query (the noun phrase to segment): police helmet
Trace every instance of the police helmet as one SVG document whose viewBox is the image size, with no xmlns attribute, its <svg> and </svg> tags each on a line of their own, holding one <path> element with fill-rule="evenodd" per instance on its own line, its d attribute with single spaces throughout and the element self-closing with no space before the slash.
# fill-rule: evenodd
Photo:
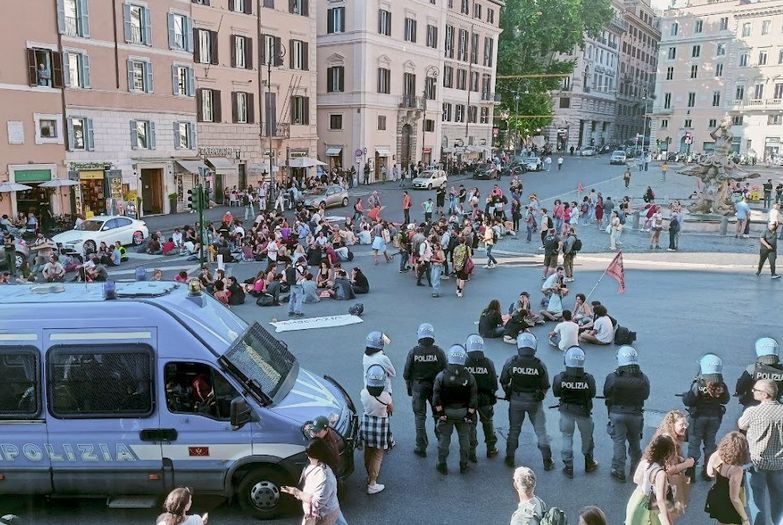
<svg viewBox="0 0 783 525">
<path fill-rule="evenodd" d="M 713 353 L 706 353 L 699 361 L 699 369 L 700 375 L 704 380 L 714 382 L 722 382 L 723 379 L 722 374 L 723 363 L 721 358 L 717 355 Z"/>
<path fill-rule="evenodd" d="M 517 348 L 520 355 L 531 355 L 535 354 L 537 347 L 537 338 L 532 333 L 528 332 L 519 332 L 517 339 Z"/>
<path fill-rule="evenodd" d="M 366 348 L 370 348 L 380 350 L 384 349 L 384 338 L 383 334 L 379 331 L 373 331 L 368 334 L 366 340 Z"/>
<path fill-rule="evenodd" d="M 464 347 L 458 344 L 453 344 L 449 349 L 447 356 L 448 364 L 451 365 L 457 365 L 464 366 L 467 359 L 467 353 Z"/>
<path fill-rule="evenodd" d="M 629 346 L 623 346 L 618 349 L 617 354 L 617 365 L 620 366 L 638 365 L 638 353 L 633 347 Z"/>
<path fill-rule="evenodd" d="M 764 337 L 758 339 L 755 343 L 755 350 L 757 358 L 770 356 L 779 357 L 779 346 L 778 342 L 774 339 L 769 337 Z"/>
<path fill-rule="evenodd" d="M 376 364 L 369 367 L 366 374 L 366 383 L 368 387 L 384 387 L 386 383 L 386 373 L 382 366 Z"/>
<path fill-rule="evenodd" d="M 585 353 L 579 346 L 573 346 L 567 350 L 564 357 L 564 362 L 566 367 L 571 368 L 576 368 L 583 369 L 585 361 Z"/>
<path fill-rule="evenodd" d="M 476 334 L 472 334 L 467 337 L 465 345 L 467 352 L 484 351 L 484 340 L 480 335 Z"/>
<path fill-rule="evenodd" d="M 429 338 L 434 340 L 435 336 L 434 327 L 429 323 L 423 323 L 418 326 L 417 332 L 417 336 L 418 340 L 423 340 L 421 339 Z"/>
</svg>

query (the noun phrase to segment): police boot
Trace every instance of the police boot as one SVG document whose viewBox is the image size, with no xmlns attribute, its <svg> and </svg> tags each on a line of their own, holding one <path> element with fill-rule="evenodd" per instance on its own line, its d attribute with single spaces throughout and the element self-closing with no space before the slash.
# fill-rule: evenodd
<svg viewBox="0 0 783 525">
<path fill-rule="evenodd" d="M 468 471 L 468 463 L 460 463 L 459 467 L 460 471 L 460 473 L 464 473 Z"/>
<path fill-rule="evenodd" d="M 487 458 L 492 458 L 498 455 L 498 450 L 495 446 L 491 446 L 493 447 L 487 449 Z"/>
<path fill-rule="evenodd" d="M 550 471 L 554 468 L 555 464 L 551 457 L 547 457 L 543 459 L 544 470 L 546 471 Z"/>
<path fill-rule="evenodd" d="M 436 466 L 436 470 L 440 473 L 444 475 L 448 475 L 448 470 L 447 465 L 444 461 L 444 463 L 438 463 Z"/>
<path fill-rule="evenodd" d="M 515 466 L 515 461 L 513 456 L 506 456 L 504 461 L 505 465 L 511 468 L 514 468 Z"/>
<path fill-rule="evenodd" d="M 574 476 L 573 469 L 573 465 L 570 465 L 566 464 L 562 470 L 563 474 L 568 478 L 572 480 Z"/>
<path fill-rule="evenodd" d="M 477 459 L 476 451 L 477 450 L 474 449 L 470 450 L 468 456 L 468 460 L 473 463 L 477 463 L 478 462 Z"/>
<path fill-rule="evenodd" d="M 421 448 L 415 448 L 414 450 L 414 454 L 420 457 L 427 457 L 427 454 L 425 449 Z"/>
<path fill-rule="evenodd" d="M 592 455 L 586 455 L 585 458 L 585 472 L 587 473 L 591 473 L 597 470 L 599 466 L 597 462 L 595 462 Z"/>
<path fill-rule="evenodd" d="M 707 467 L 706 464 L 702 467 L 701 476 L 702 480 L 710 482 L 712 481 L 712 478 L 708 475 L 707 471 Z"/>
</svg>

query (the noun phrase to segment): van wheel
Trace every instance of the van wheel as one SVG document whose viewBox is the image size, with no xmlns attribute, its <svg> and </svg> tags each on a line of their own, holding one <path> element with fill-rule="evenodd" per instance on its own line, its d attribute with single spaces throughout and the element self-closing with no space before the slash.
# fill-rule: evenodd
<svg viewBox="0 0 783 525">
<path fill-rule="evenodd" d="M 251 471 L 243 478 L 238 487 L 237 495 L 241 509 L 259 519 L 272 519 L 280 513 L 284 505 L 281 495 L 280 487 L 286 484 L 284 476 L 279 470 L 269 467 L 260 467 Z"/>
</svg>

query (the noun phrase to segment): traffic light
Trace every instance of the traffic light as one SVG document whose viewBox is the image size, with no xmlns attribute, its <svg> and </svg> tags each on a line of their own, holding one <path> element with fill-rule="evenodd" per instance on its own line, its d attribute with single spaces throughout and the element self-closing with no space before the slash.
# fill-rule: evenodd
<svg viewBox="0 0 783 525">
<path fill-rule="evenodd" d="M 198 207 L 198 202 L 199 192 L 197 188 L 187 190 L 188 197 L 187 198 L 187 205 L 188 209 L 192 211 L 196 211 Z"/>
</svg>

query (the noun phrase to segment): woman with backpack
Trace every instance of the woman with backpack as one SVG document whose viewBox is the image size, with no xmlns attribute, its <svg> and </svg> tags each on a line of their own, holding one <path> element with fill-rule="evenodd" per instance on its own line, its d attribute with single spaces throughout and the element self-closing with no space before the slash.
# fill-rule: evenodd
<svg viewBox="0 0 783 525">
<path fill-rule="evenodd" d="M 666 474 L 666 467 L 676 453 L 676 448 L 673 440 L 669 436 L 657 435 L 648 445 L 634 475 L 634 481 L 637 486 L 627 505 L 625 525 L 672 525 L 671 512 L 670 506 L 673 506 L 673 493 Z"/>
</svg>

